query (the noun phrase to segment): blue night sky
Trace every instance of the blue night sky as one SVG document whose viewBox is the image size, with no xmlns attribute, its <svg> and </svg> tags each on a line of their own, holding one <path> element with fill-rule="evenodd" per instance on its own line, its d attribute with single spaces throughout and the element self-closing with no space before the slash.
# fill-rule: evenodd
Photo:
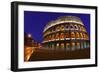
<svg viewBox="0 0 100 73">
<path fill-rule="evenodd" d="M 29 33 L 31 34 L 34 40 L 38 42 L 42 42 L 43 40 L 42 36 L 44 35 L 42 34 L 45 26 L 47 23 L 53 20 L 55 20 L 59 17 L 61 16 L 65 16 L 69 15 L 76 16 L 80 18 L 81 18 L 81 19 L 83 22 L 86 28 L 89 35 L 90 35 L 90 14 L 81 14 L 77 13 L 79 14 L 73 13 L 62 13 L 48 12 L 43 12 L 29 11 L 24 11 L 24 32 Z"/>
</svg>

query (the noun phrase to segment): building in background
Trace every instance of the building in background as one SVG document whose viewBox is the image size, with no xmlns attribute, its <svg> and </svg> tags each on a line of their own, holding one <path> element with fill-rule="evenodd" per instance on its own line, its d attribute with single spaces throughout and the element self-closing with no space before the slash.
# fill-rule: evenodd
<svg viewBox="0 0 100 73">
<path fill-rule="evenodd" d="M 28 34 L 24 33 L 24 61 L 28 61 L 35 50 L 40 48 L 41 46 L 41 44 L 37 42 L 33 41 L 35 40 L 33 39 L 31 34 Z"/>
</svg>

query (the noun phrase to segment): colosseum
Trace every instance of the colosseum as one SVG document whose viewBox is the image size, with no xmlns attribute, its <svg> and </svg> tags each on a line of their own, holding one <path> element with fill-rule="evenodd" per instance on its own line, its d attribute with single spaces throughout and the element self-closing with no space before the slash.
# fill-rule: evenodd
<svg viewBox="0 0 100 73">
<path fill-rule="evenodd" d="M 89 36 L 87 32 L 86 28 L 84 24 L 80 18 L 75 16 L 62 16 L 60 17 L 55 20 L 48 23 L 45 27 L 43 33 L 43 39 L 44 39 L 42 43 L 43 43 L 43 46 L 47 49 L 51 50 L 70 51 L 80 50 L 90 48 L 90 45 Z"/>
</svg>

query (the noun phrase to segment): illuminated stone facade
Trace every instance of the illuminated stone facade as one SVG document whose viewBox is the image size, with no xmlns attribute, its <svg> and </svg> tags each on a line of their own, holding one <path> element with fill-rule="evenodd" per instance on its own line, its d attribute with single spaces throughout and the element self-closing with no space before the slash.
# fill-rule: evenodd
<svg viewBox="0 0 100 73">
<path fill-rule="evenodd" d="M 88 34 L 86 30 L 85 26 L 80 18 L 75 16 L 64 16 L 60 17 L 56 20 L 49 22 L 45 27 L 43 33 L 43 37 L 44 41 L 42 43 L 43 45 L 42 46 L 47 49 L 52 50 L 61 50 L 72 51 L 81 49 L 85 49 L 90 47 L 90 43 Z"/>
</svg>

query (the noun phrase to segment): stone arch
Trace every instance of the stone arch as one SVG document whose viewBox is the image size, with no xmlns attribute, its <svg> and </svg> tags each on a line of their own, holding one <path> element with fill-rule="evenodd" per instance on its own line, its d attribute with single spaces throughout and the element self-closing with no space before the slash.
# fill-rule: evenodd
<svg viewBox="0 0 100 73">
<path fill-rule="evenodd" d="M 76 48 L 79 49 L 80 49 L 80 43 L 78 41 L 76 44 Z"/>
<path fill-rule="evenodd" d="M 75 32 L 71 32 L 71 38 L 75 38 Z"/>
<path fill-rule="evenodd" d="M 69 33 L 67 31 L 65 34 L 66 39 L 67 38 L 69 38 Z"/>
<path fill-rule="evenodd" d="M 75 42 L 71 42 L 71 50 L 74 51 L 75 49 Z"/>
<path fill-rule="evenodd" d="M 61 25 L 60 30 L 64 30 L 64 25 Z"/>
<path fill-rule="evenodd" d="M 81 32 L 80 34 L 80 38 L 83 39 L 83 33 Z"/>
<path fill-rule="evenodd" d="M 60 47 L 62 51 L 63 49 L 64 51 L 64 43 L 61 43 Z"/>
<path fill-rule="evenodd" d="M 51 40 L 51 35 L 49 35 L 49 40 Z"/>
<path fill-rule="evenodd" d="M 69 25 L 67 23 L 65 26 L 65 30 L 69 30 Z"/>
<path fill-rule="evenodd" d="M 56 43 L 56 50 L 59 49 L 59 43 Z"/>
<path fill-rule="evenodd" d="M 59 39 L 59 33 L 56 34 L 56 39 Z"/>
<path fill-rule="evenodd" d="M 78 26 L 76 25 L 74 25 L 74 30 L 78 30 Z"/>
<path fill-rule="evenodd" d="M 76 32 L 76 38 L 80 38 L 79 32 Z"/>
<path fill-rule="evenodd" d="M 66 50 L 70 50 L 70 43 L 68 41 L 66 44 Z"/>
<path fill-rule="evenodd" d="M 60 39 L 64 39 L 64 33 L 60 33 Z"/>
<path fill-rule="evenodd" d="M 56 31 L 59 31 L 60 27 L 58 25 L 56 28 Z"/>
<path fill-rule="evenodd" d="M 51 40 L 54 40 L 54 33 L 51 38 Z"/>
<path fill-rule="evenodd" d="M 74 25 L 70 24 L 70 30 L 74 30 Z"/>
</svg>

